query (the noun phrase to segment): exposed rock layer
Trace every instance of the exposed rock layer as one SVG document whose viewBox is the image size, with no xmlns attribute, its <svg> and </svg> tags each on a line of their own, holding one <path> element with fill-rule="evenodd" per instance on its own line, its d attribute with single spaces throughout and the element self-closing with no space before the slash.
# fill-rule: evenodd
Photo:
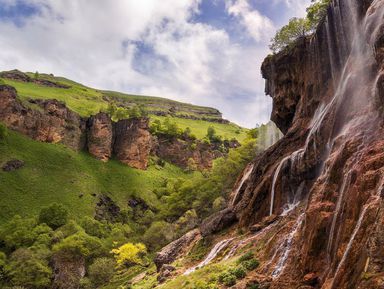
<svg viewBox="0 0 384 289">
<path fill-rule="evenodd" d="M 383 245 L 383 232 L 384 138 L 383 118 L 384 80 L 383 74 L 384 58 L 384 0 L 333 0 L 326 17 L 313 36 L 299 40 L 295 46 L 268 58 L 263 63 L 262 70 L 266 83 L 266 92 L 273 97 L 272 118 L 286 136 L 254 160 L 252 172 L 238 193 L 237 199 L 232 208 L 243 226 L 248 226 L 259 222 L 271 213 L 281 215 L 280 229 L 266 239 L 260 271 L 272 277 L 270 288 L 384 288 L 383 271 L 384 256 L 379 247 Z"/>
</svg>

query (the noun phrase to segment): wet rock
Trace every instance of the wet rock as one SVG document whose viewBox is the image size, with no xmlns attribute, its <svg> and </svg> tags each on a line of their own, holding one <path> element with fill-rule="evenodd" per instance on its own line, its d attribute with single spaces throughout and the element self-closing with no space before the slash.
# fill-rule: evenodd
<svg viewBox="0 0 384 289">
<path fill-rule="evenodd" d="M 252 232 L 256 232 L 260 231 L 265 228 L 271 224 L 275 222 L 279 219 L 279 216 L 278 216 L 274 214 L 269 216 L 268 216 L 264 218 L 263 219 L 261 222 L 251 226 L 249 229 Z"/>
<path fill-rule="evenodd" d="M 305 285 L 314 286 L 318 284 L 319 280 L 318 276 L 316 275 L 318 274 L 316 274 L 312 272 L 313 273 L 310 273 L 306 274 L 303 278 L 303 282 Z"/>
<path fill-rule="evenodd" d="M 14 159 L 7 162 L 2 166 L 2 170 L 6 172 L 14 171 L 23 167 L 25 163 L 21 160 Z"/>
<path fill-rule="evenodd" d="M 227 209 L 222 210 L 206 219 L 203 221 L 200 227 L 201 234 L 204 236 L 207 236 L 220 231 L 230 226 L 236 222 L 237 220 L 235 213 L 229 208 L 225 208 Z"/>
<path fill-rule="evenodd" d="M 200 232 L 197 228 L 187 233 L 180 238 L 176 240 L 164 247 L 161 251 L 157 253 L 154 259 L 155 264 L 159 272 L 164 264 L 170 264 L 174 261 L 180 256 L 186 253 L 190 248 L 193 243 L 197 241 L 200 237 Z"/>
</svg>

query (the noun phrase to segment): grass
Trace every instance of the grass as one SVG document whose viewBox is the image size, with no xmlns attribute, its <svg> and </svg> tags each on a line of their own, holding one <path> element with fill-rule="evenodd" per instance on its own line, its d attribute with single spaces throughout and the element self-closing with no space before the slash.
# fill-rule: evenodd
<svg viewBox="0 0 384 289">
<path fill-rule="evenodd" d="M 64 102 L 72 110 L 84 117 L 88 117 L 97 113 L 101 110 L 105 110 L 108 106 L 108 101 L 111 100 L 123 106 L 142 105 L 150 112 L 154 113 L 159 112 L 169 112 L 169 110 L 175 108 L 175 113 L 176 117 L 173 118 L 182 130 L 189 127 L 194 135 L 201 139 L 205 137 L 209 126 L 213 126 L 216 130 L 217 134 L 221 136 L 225 139 L 230 139 L 235 138 L 241 142 L 246 138 L 247 129 L 242 128 L 233 123 L 225 124 L 200 120 L 187 119 L 176 116 L 185 115 L 200 118 L 221 119 L 221 114 L 217 109 L 193 105 L 159 97 L 133 95 L 110 91 L 103 91 L 87 87 L 83 85 L 62 77 L 57 77 L 46 74 L 39 74 L 39 79 L 56 82 L 70 86 L 68 89 L 44 86 L 31 82 L 23 82 L 6 79 L 0 79 L 7 84 L 16 88 L 19 97 L 27 106 L 33 106 L 26 100 L 31 99 L 55 99 Z M 166 117 L 157 116 L 154 114 L 150 114 L 151 120 L 158 119 L 162 120 Z M 26 73 L 33 79 L 35 73 Z"/>
<path fill-rule="evenodd" d="M 210 126 L 214 127 L 216 131 L 217 135 L 221 136 L 225 139 L 231 140 L 232 138 L 236 138 L 239 142 L 243 142 L 247 137 L 247 133 L 248 129 L 242 128 L 234 123 L 224 124 L 200 120 L 196 120 L 180 118 L 173 117 L 172 120 L 176 122 L 179 127 L 184 130 L 185 128 L 189 127 L 194 135 L 199 139 L 203 139 L 207 135 L 207 131 Z M 152 120 L 158 119 L 164 121 L 166 117 L 157 116 L 153 116 Z"/>
<path fill-rule="evenodd" d="M 67 207 L 72 217 L 77 218 L 86 215 L 92 216 L 97 198 L 91 194 L 106 193 L 123 208 L 127 208 L 127 200 L 132 196 L 138 195 L 155 209 L 159 204 L 158 198 L 152 191 L 157 187 L 167 178 L 190 176 L 177 167 L 167 163 L 163 169 L 151 165 L 147 171 L 136 170 L 113 160 L 106 163 L 100 162 L 84 152 L 78 153 L 57 144 L 51 144 L 34 141 L 17 133 L 10 131 L 7 139 L 0 143 L 0 165 L 11 159 L 19 159 L 25 161 L 25 166 L 18 170 L 11 172 L 0 171 L 0 193 L 2 197 L 0 204 L 0 223 L 17 214 L 24 216 L 32 216 L 37 215 L 41 208 L 54 202 L 62 203 Z"/>
</svg>

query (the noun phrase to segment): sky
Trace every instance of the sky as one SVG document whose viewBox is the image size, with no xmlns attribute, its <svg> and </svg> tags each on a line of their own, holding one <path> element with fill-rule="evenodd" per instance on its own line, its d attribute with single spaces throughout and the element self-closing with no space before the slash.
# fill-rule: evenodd
<svg viewBox="0 0 384 289">
<path fill-rule="evenodd" d="M 264 95 L 264 82 L 260 73 L 260 67 L 263 60 L 269 53 L 268 44 L 278 28 L 287 23 L 290 18 L 303 16 L 311 0 L 0 0 L 0 71 L 15 69 L 63 76 L 95 88 L 137 94 L 159 96 L 190 103 L 218 108 L 226 119 L 250 128 L 269 120 L 272 103 L 271 98 Z"/>
</svg>

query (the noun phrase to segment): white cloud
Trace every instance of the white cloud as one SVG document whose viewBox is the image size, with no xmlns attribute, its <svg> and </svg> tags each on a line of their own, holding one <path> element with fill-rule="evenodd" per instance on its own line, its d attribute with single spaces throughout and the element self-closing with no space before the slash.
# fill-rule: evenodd
<svg viewBox="0 0 384 289">
<path fill-rule="evenodd" d="M 224 117 L 248 127 L 269 120 L 270 99 L 264 95 L 264 83 L 260 75 L 260 66 L 263 58 L 268 52 L 266 44 L 273 33 L 272 22 L 256 10 L 252 9 L 245 0 L 231 1 L 227 7 L 229 13 L 245 27 L 247 32 L 256 42 L 252 44 L 238 43 L 231 38 L 227 31 L 194 21 L 191 17 L 196 14 L 201 0 L 116 0 L 112 1 L 98 0 L 17 0 L 17 1 L 40 7 L 40 13 L 24 19 L 24 25 L 20 27 L 5 21 L 0 22 L 0 70 L 17 68 L 22 70 L 46 72 L 64 76 L 97 88 L 123 91 L 131 93 L 155 95 L 218 108 L 224 113 Z M 0 0 L 0 5 L 5 5 L 9 8 L 17 2 L 13 0 Z"/>
<path fill-rule="evenodd" d="M 272 22 L 268 17 L 261 15 L 259 11 L 252 9 L 247 0 L 234 0 L 227 2 L 227 9 L 229 14 L 235 16 L 239 18 L 243 26 L 247 29 L 248 33 L 252 36 L 255 41 L 262 41 L 269 40 L 271 32 L 274 30 L 274 26 Z"/>
</svg>

